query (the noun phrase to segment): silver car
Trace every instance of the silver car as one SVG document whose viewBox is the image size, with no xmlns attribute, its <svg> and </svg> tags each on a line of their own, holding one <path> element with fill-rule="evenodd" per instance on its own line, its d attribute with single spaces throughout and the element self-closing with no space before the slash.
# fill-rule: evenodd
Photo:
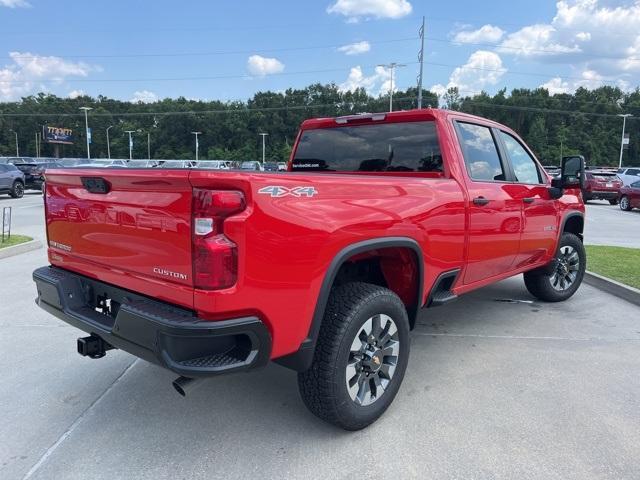
<svg viewBox="0 0 640 480">
<path fill-rule="evenodd" d="M 19 198 L 23 197 L 25 188 L 25 174 L 12 164 L 8 163 L 6 164 L 0 164 L 0 194 L 8 194 L 14 198 Z"/>
</svg>

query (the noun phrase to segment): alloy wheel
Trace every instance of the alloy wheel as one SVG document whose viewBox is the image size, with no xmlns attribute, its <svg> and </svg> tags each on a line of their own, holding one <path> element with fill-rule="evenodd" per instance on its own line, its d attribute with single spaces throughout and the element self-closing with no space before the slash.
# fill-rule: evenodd
<svg viewBox="0 0 640 480">
<path fill-rule="evenodd" d="M 571 246 L 562 246 L 559 250 L 556 260 L 555 268 L 550 277 L 550 281 L 553 288 L 558 291 L 564 291 L 570 288 L 576 280 L 580 267 L 580 260 L 577 250 Z"/>
<path fill-rule="evenodd" d="M 397 326 L 392 318 L 384 314 L 377 314 L 366 320 L 356 335 L 350 348 L 349 358 L 346 368 L 346 385 L 351 399 L 360 406 L 367 406 L 378 400 L 384 393 L 394 375 L 400 350 L 400 344 Z"/>
</svg>

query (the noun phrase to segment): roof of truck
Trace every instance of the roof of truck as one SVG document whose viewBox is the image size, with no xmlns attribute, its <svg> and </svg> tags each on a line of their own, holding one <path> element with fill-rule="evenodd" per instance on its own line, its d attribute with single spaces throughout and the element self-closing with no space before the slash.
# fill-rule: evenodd
<svg viewBox="0 0 640 480">
<path fill-rule="evenodd" d="M 346 124 L 362 124 L 383 122 L 408 122 L 424 120 L 432 120 L 438 118 L 444 118 L 453 115 L 471 120 L 479 121 L 497 126 L 503 127 L 497 123 L 485 118 L 456 111 L 443 109 L 426 108 L 391 112 L 365 113 L 340 117 L 316 118 L 305 120 L 300 127 L 303 129 L 328 128 Z"/>
</svg>

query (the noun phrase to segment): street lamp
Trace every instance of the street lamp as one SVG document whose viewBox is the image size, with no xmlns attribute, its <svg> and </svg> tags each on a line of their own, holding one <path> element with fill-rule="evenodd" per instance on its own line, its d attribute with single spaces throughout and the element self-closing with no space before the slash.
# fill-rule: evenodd
<svg viewBox="0 0 640 480">
<path fill-rule="evenodd" d="M 390 69 L 391 74 L 390 79 L 390 98 L 389 111 L 392 112 L 393 110 L 393 100 L 394 78 L 395 68 L 405 67 L 405 64 L 401 64 L 393 62 L 389 64 L 381 64 L 377 66 Z"/>
<path fill-rule="evenodd" d="M 262 162 L 264 166 L 265 160 L 265 142 L 266 136 L 270 135 L 267 133 L 259 133 L 259 134 L 262 138 Z"/>
<path fill-rule="evenodd" d="M 194 131 L 196 132 L 190 132 L 195 135 L 195 160 L 198 161 L 198 156 L 199 146 L 198 135 L 202 134 L 202 132 L 198 131 Z"/>
<path fill-rule="evenodd" d="M 114 127 L 113 126 L 109 126 L 106 130 L 107 147 L 108 153 L 108 159 L 111 159 L 110 151 L 110 147 L 109 130 Z"/>
<path fill-rule="evenodd" d="M 150 160 L 150 132 L 147 132 L 147 138 L 148 160 Z"/>
<path fill-rule="evenodd" d="M 86 138 L 87 152 L 87 159 L 90 159 L 90 136 L 88 124 L 88 111 L 93 109 L 90 107 L 79 107 L 79 109 L 84 111 L 85 117 Z"/>
<path fill-rule="evenodd" d="M 133 141 L 132 134 L 136 132 L 133 130 L 127 130 L 129 131 L 125 131 L 125 133 L 128 133 L 129 139 L 129 160 L 132 160 L 132 155 Z"/>
<path fill-rule="evenodd" d="M 19 151 L 18 140 L 18 136 L 17 132 L 11 129 L 10 131 L 14 133 L 15 137 L 16 153 L 16 157 L 19 157 Z"/>
<path fill-rule="evenodd" d="M 623 155 L 625 142 L 625 138 L 626 122 L 627 118 L 632 117 L 632 115 L 630 114 L 619 114 L 618 116 L 623 118 L 623 125 L 621 143 L 619 161 L 619 168 L 622 168 Z"/>
</svg>

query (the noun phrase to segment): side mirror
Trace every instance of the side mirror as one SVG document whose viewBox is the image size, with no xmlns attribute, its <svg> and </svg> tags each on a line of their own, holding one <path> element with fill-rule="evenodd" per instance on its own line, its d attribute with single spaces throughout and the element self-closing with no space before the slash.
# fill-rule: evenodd
<svg viewBox="0 0 640 480">
<path fill-rule="evenodd" d="M 563 157 L 561 166 L 560 185 L 561 188 L 583 188 L 585 179 L 585 161 L 583 156 L 569 156 L 567 157 Z"/>
</svg>

